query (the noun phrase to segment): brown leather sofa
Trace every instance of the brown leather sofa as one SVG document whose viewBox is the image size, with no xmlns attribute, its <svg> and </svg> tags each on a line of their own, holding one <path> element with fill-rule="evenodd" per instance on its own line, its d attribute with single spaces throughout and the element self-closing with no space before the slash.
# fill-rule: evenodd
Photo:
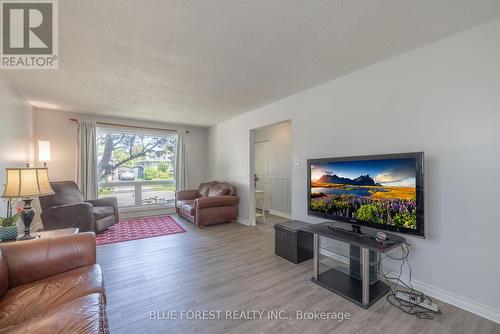
<svg viewBox="0 0 500 334">
<path fill-rule="evenodd" d="M 176 191 L 176 210 L 179 215 L 187 219 L 195 225 L 201 228 L 206 225 L 224 222 L 232 222 L 236 220 L 238 216 L 238 209 L 239 199 L 236 195 L 236 190 L 234 186 L 225 182 L 212 181 L 207 183 L 200 184 L 199 188 L 195 190 Z"/>
<path fill-rule="evenodd" d="M 80 232 L 92 231 L 97 233 L 105 230 L 119 221 L 119 217 L 117 199 L 112 197 L 85 201 L 78 187 L 73 181 L 50 182 L 54 191 L 54 195 L 43 196 L 39 197 L 41 207 L 42 211 L 41 216 L 42 222 L 45 230 L 49 230 L 74 227 L 78 227 Z"/>
<path fill-rule="evenodd" d="M 96 264 L 96 252 L 95 233 L 85 233 L 41 239 L 0 244 L 0 333 L 74 334 L 87 333 L 109 333 L 105 308 L 106 302 L 105 298 L 102 272 L 100 266 Z"/>
</svg>

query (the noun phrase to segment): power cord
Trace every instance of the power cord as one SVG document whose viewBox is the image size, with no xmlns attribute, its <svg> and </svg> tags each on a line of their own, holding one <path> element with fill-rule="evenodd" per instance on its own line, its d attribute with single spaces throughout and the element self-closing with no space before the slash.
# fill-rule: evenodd
<svg viewBox="0 0 500 334">
<path fill-rule="evenodd" d="M 441 314 L 441 311 L 435 312 L 423 307 L 417 304 L 423 301 L 427 301 L 432 304 L 432 300 L 430 297 L 419 291 L 414 289 L 411 282 L 412 278 L 412 268 L 408 260 L 410 249 L 409 245 L 405 242 L 401 244 L 402 257 L 396 257 L 386 254 L 382 257 L 379 258 L 378 263 L 379 274 L 385 281 L 391 290 L 387 296 L 388 302 L 402 311 L 408 314 L 414 315 L 420 319 L 434 319 L 434 314 Z M 382 270 L 382 260 L 386 258 L 401 262 L 399 273 L 397 277 L 392 277 L 390 276 Z M 415 298 L 419 302 L 415 302 L 403 300 L 396 297 L 398 292 L 407 293 Z M 408 284 L 401 279 L 405 264 L 407 265 L 409 271 Z"/>
</svg>

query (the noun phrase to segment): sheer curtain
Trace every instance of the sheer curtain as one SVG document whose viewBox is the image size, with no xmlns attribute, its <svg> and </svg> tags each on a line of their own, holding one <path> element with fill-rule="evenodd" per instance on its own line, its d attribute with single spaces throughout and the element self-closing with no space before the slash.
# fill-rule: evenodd
<svg viewBox="0 0 500 334">
<path fill-rule="evenodd" d="M 176 152 L 176 163 L 175 174 L 176 190 L 178 191 L 182 190 L 186 190 L 187 184 L 187 165 L 185 147 L 185 131 L 178 131 L 177 147 Z"/>
<path fill-rule="evenodd" d="M 77 183 L 84 196 L 85 200 L 97 199 L 97 173 L 96 140 L 96 121 L 78 121 L 77 156 L 78 161 L 77 164 L 78 169 L 77 174 Z"/>
</svg>

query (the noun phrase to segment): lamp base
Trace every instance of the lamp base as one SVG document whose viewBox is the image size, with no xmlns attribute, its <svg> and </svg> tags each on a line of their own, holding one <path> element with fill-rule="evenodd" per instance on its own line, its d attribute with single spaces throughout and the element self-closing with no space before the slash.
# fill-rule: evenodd
<svg viewBox="0 0 500 334">
<path fill-rule="evenodd" d="M 21 216 L 24 226 L 24 236 L 21 237 L 17 240 L 30 240 L 36 238 L 36 237 L 30 235 L 30 232 L 31 224 L 35 215 L 35 210 L 32 208 L 31 203 L 33 200 L 33 198 L 23 198 L 23 200 L 25 204 L 22 211 Z"/>
</svg>

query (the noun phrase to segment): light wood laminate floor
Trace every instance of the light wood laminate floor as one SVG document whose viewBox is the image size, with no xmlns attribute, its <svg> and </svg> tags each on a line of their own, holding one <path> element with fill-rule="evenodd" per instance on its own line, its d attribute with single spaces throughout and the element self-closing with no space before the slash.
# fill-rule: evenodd
<svg viewBox="0 0 500 334">
<path fill-rule="evenodd" d="M 383 298 L 367 311 L 311 282 L 312 265 L 311 261 L 296 265 L 274 255 L 274 236 L 272 232 L 236 224 L 220 224 L 199 230 L 183 219 L 175 216 L 188 233 L 137 240 L 98 247 L 98 263 L 103 267 L 107 294 L 107 309 L 111 333 L 272 333 L 399 333 L 443 333 L 447 334 L 470 333 L 500 333 L 500 325 L 450 305 L 437 301 L 444 313 L 433 320 L 420 320 L 404 313 L 393 307 Z M 288 320 L 230 320 L 150 320 L 150 311 L 176 311 L 178 319 L 182 310 L 240 311 L 251 310 L 285 310 L 292 319 Z M 294 313 L 298 310 L 310 311 L 349 312 L 352 319 L 340 322 L 336 320 L 297 320 Z"/>
<path fill-rule="evenodd" d="M 268 213 L 266 213 L 266 220 L 264 221 L 262 217 L 263 216 L 256 216 L 256 227 L 261 230 L 265 232 L 272 233 L 274 233 L 274 224 L 283 222 L 288 220 L 289 219 L 285 218 Z M 256 210 L 256 213 L 260 213 L 263 211 L 259 210 Z"/>
</svg>

